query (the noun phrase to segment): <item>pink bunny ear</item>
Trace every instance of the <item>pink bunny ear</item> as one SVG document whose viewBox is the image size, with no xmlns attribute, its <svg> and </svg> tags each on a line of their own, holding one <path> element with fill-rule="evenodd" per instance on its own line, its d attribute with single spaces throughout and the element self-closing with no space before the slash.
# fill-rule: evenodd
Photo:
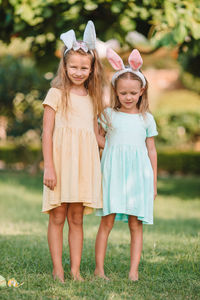
<svg viewBox="0 0 200 300">
<path fill-rule="evenodd" d="M 142 57 L 141 56 L 138 50 L 136 49 L 134 49 L 131 53 L 128 59 L 128 61 L 133 70 L 136 70 L 140 69 L 143 63 Z"/>
<path fill-rule="evenodd" d="M 106 55 L 108 60 L 112 66 L 115 70 L 121 70 L 125 68 L 122 60 L 118 54 L 110 48 L 108 48 L 106 52 Z"/>
</svg>

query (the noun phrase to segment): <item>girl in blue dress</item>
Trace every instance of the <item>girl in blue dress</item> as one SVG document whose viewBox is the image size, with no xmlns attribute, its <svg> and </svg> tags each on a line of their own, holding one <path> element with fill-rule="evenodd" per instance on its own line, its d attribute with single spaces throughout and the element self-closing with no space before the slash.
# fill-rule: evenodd
<svg viewBox="0 0 200 300">
<path fill-rule="evenodd" d="M 103 278 L 108 279 L 104 272 L 104 260 L 106 252 L 108 236 L 113 226 L 115 220 L 120 220 L 127 221 L 129 226 L 131 239 L 130 244 L 130 264 L 129 279 L 133 281 L 138 281 L 138 269 L 142 250 L 143 236 L 143 224 L 153 224 L 153 203 L 157 193 L 157 155 L 154 141 L 154 137 L 158 134 L 156 128 L 156 124 L 153 117 L 149 112 L 147 93 L 148 84 L 144 76 L 139 69 L 142 65 L 143 61 L 139 53 L 135 48 L 129 56 L 129 66 L 125 67 L 122 60 L 112 49 L 107 49 L 107 58 L 115 70 L 117 70 L 112 79 L 111 108 L 105 108 L 105 119 L 102 115 L 100 119 L 100 123 L 105 133 L 105 137 L 98 135 L 98 140 L 100 147 L 104 148 L 101 161 L 102 177 L 103 209 L 97 210 L 97 215 L 102 216 L 100 225 L 96 240 L 95 252 L 96 254 L 96 264 L 95 275 Z"/>
</svg>

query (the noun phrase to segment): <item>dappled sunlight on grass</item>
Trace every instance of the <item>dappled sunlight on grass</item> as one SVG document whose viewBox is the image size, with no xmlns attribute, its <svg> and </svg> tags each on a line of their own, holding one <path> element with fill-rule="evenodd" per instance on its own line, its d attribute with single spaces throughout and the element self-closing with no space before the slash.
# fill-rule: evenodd
<svg viewBox="0 0 200 300">
<path fill-rule="evenodd" d="M 41 176 L 31 177 L 24 173 L 1 172 L 0 187 L 0 231 L 1 235 L 0 240 L 1 257 L 0 272 L 6 279 L 14 277 L 20 282 L 24 282 L 23 286 L 16 290 L 7 288 L 0 290 L 2 299 L 73 299 L 157 299 L 197 299 L 198 291 L 200 240 L 200 215 L 199 178 L 160 178 L 158 184 L 159 194 L 155 202 L 155 217 L 153 226 L 144 225 L 144 244 L 140 268 L 140 281 L 134 284 L 128 280 L 129 263 L 130 263 L 129 249 L 130 237 L 128 223 L 116 222 L 109 238 L 107 253 L 105 261 L 105 271 L 111 280 L 106 282 L 93 276 L 95 265 L 95 239 L 101 218 L 92 215 L 84 217 L 84 243 L 81 272 L 86 280 L 83 284 L 70 280 L 70 268 L 69 249 L 67 239 L 68 229 L 67 222 L 64 228 L 63 262 L 66 281 L 64 285 L 52 280 L 52 266 L 46 237 L 48 221 L 48 216 L 41 213 L 42 192 L 41 181 Z"/>
<path fill-rule="evenodd" d="M 21 221 L 14 223 L 13 223 L 9 221 L 5 221 L 4 223 L 1 222 L 0 234 L 3 235 L 25 235 L 40 234 L 44 234 L 44 230 L 46 230 L 47 226 L 47 221 L 45 225 L 46 226 L 40 226 L 42 225 L 36 222 L 27 222 Z"/>
</svg>

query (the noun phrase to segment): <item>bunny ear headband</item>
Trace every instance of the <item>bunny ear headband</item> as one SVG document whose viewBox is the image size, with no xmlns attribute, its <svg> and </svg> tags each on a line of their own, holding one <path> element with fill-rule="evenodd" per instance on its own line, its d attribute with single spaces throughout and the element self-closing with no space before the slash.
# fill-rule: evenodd
<svg viewBox="0 0 200 300">
<path fill-rule="evenodd" d="M 108 48 L 107 51 L 106 55 L 108 60 L 114 69 L 118 71 L 113 75 L 112 80 L 112 84 L 114 87 L 115 81 L 120 75 L 121 75 L 127 72 L 133 73 L 134 74 L 138 76 L 142 81 L 143 85 L 142 87 L 145 87 L 146 83 L 145 77 L 144 76 L 139 70 L 141 67 L 143 63 L 142 57 L 137 49 L 134 49 L 131 53 L 128 59 L 129 65 L 128 67 L 125 67 L 123 62 L 120 56 L 114 51 L 110 48 Z"/>
<path fill-rule="evenodd" d="M 63 41 L 67 48 L 64 53 L 64 56 L 69 50 L 73 49 L 75 51 L 81 49 L 87 53 L 89 50 L 93 56 L 93 54 L 92 50 L 96 49 L 95 48 L 96 38 L 96 34 L 94 25 L 92 21 L 88 21 L 88 22 L 85 29 L 83 37 L 83 41 L 77 41 L 76 38 L 74 30 L 70 30 L 60 35 L 60 39 Z"/>
</svg>

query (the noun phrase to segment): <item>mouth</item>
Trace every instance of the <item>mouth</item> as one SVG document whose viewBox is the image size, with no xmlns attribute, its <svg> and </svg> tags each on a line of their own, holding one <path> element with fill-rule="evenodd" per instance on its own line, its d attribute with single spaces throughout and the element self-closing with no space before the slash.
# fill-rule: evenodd
<svg viewBox="0 0 200 300">
<path fill-rule="evenodd" d="M 80 81 L 84 79 L 82 78 L 76 77 L 72 78 L 77 81 Z"/>
<path fill-rule="evenodd" d="M 82 81 L 84 79 L 76 79 L 78 78 L 74 79 L 76 81 Z"/>
</svg>

